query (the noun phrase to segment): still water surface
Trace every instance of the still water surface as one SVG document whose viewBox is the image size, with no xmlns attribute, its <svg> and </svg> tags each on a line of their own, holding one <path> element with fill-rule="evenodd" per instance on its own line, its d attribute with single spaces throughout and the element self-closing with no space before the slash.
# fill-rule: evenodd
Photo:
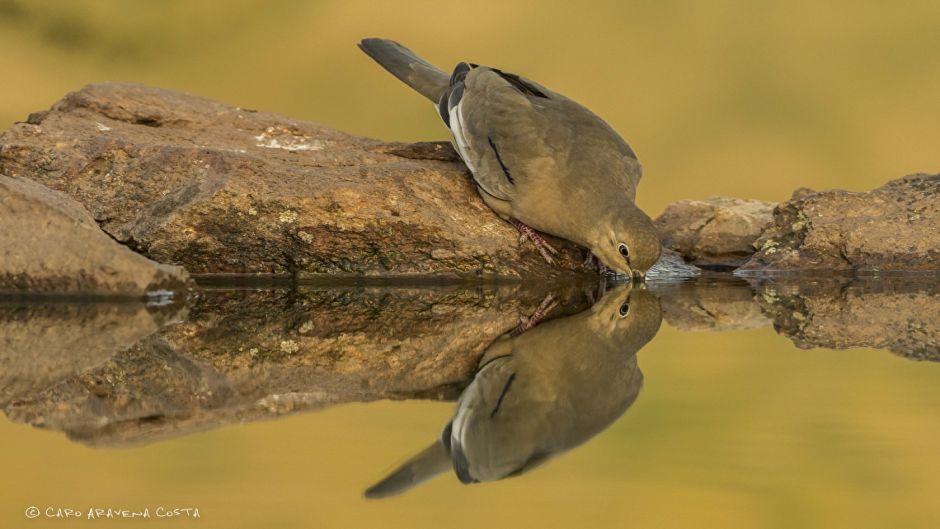
<svg viewBox="0 0 940 529">
<path fill-rule="evenodd" d="M 934 500 L 940 490 L 940 421 L 935 413 L 940 391 L 940 284 L 927 278 L 744 280 L 705 276 L 693 281 L 608 286 L 603 296 L 594 285 L 447 287 L 204 284 L 186 305 L 150 306 L 135 304 L 0 302 L 0 401 L 4 410 L 0 519 L 3 527 L 139 526 L 246 527 L 627 527 L 938 527 L 940 508 Z M 149 512 L 147 520 L 88 520 L 89 508 Z M 80 518 L 54 518 L 69 509 L 82 513 Z M 26 517 L 33 505 L 40 516 Z"/>
</svg>

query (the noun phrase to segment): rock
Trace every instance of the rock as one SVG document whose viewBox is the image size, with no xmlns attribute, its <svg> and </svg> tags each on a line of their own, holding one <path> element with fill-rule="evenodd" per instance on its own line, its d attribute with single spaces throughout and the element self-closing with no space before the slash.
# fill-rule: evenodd
<svg viewBox="0 0 940 529">
<path fill-rule="evenodd" d="M 739 270 L 746 271 L 775 271 L 839 270 L 871 272 L 884 271 L 940 271 L 940 175 L 915 174 L 896 180 L 870 192 L 852 192 L 840 190 L 817 192 L 799 189 L 788 202 L 782 204 L 775 210 L 773 223 L 755 244 L 760 250 Z"/>
<path fill-rule="evenodd" d="M 6 407 L 5 412 L 11 420 L 64 432 L 72 439 L 94 446 L 122 446 L 140 444 L 229 424 L 324 408 L 341 403 L 410 398 L 454 399 L 473 376 L 481 353 L 491 342 L 534 311 L 547 292 L 514 286 L 464 288 L 297 287 L 262 290 L 205 290 L 192 301 L 187 321 L 163 328 L 97 366 L 58 380 L 55 385 L 41 384 Z M 589 303 L 578 287 L 552 291 L 561 304 L 551 316 L 583 310 Z"/>
<path fill-rule="evenodd" d="M 158 264 L 137 254 L 117 243 L 100 230 L 91 215 L 79 204 L 64 194 L 52 191 L 32 181 L 0 175 L 0 292 L 17 292 L 139 297 L 158 292 L 185 290 L 188 279 L 187 273 L 178 267 Z"/>
<path fill-rule="evenodd" d="M 755 251 L 753 244 L 772 220 L 773 203 L 756 200 L 720 197 L 711 197 L 704 200 L 681 200 L 670 204 L 658 218 L 654 221 L 664 245 L 676 251 L 698 266 L 715 267 L 737 267 L 744 263 Z"/>
<path fill-rule="evenodd" d="M 99 84 L 68 95 L 48 112 L 33 114 L 27 122 L 15 124 L 0 137 L 0 172 L 37 181 L 68 194 L 89 209 L 105 233 L 155 261 L 182 265 L 192 273 L 237 273 L 294 274 L 300 277 L 337 276 L 410 276 L 427 274 L 466 279 L 533 276 L 539 279 L 593 273 L 583 262 L 584 251 L 576 245 L 550 238 L 560 253 L 556 267 L 546 264 L 530 244 L 521 244 L 515 228 L 500 219 L 482 202 L 465 168 L 448 144 L 388 144 L 274 114 L 226 106 L 217 102 L 172 91 L 127 84 Z"/>
<path fill-rule="evenodd" d="M 758 292 L 757 298 L 767 315 L 772 318 L 777 332 L 790 338 L 797 347 L 804 349 L 820 347 L 835 349 L 858 347 L 869 347 L 889 350 L 908 359 L 940 361 L 940 287 L 935 280 L 922 277 L 887 277 L 874 280 L 862 280 L 847 278 L 820 278 L 798 281 L 793 278 L 777 278 L 762 281 L 756 285 Z"/>
</svg>

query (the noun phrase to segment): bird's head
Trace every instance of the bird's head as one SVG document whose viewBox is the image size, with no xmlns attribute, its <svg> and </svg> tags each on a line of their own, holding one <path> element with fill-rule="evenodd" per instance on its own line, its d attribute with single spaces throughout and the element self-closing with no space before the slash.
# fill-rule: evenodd
<svg viewBox="0 0 940 529">
<path fill-rule="evenodd" d="M 612 270 L 631 276 L 644 274 L 660 257 L 662 246 L 652 221 L 642 210 L 632 204 L 631 206 L 613 210 L 595 225 L 587 242 L 594 255 L 605 265 Z"/>
</svg>

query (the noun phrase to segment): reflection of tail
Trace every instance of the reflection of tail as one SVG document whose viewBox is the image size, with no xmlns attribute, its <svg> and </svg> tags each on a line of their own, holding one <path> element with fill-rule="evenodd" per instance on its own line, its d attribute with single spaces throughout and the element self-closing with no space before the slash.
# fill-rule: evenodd
<svg viewBox="0 0 940 529">
<path fill-rule="evenodd" d="M 449 75 L 429 63 L 418 57 L 408 49 L 396 42 L 387 39 L 373 38 L 367 38 L 358 43 L 361 49 L 392 74 L 433 102 L 438 103 L 448 87 Z"/>
<path fill-rule="evenodd" d="M 441 440 L 435 443 L 416 455 L 382 480 L 365 491 L 365 497 L 370 498 L 382 498 L 397 495 L 427 480 L 452 468 L 451 458 Z"/>
</svg>

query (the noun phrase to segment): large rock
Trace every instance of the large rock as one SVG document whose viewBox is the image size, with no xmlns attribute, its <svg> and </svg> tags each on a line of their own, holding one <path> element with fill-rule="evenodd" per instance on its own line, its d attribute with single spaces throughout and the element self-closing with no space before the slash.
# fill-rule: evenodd
<svg viewBox="0 0 940 529">
<path fill-rule="evenodd" d="M 755 251 L 753 244 L 772 219 L 773 203 L 756 200 L 720 197 L 712 197 L 702 200 L 680 200 L 669 205 L 654 222 L 665 246 L 676 251 L 698 266 L 725 267 L 737 267 L 744 263 Z"/>
<path fill-rule="evenodd" d="M 782 204 L 775 210 L 773 223 L 755 244 L 760 249 L 740 270 L 745 271 L 768 271 L 847 270 L 873 272 L 880 271 L 940 271 L 940 175 L 915 174 L 893 181 L 880 188 L 864 193 L 839 190 L 817 192 L 799 189 L 788 202 Z"/>
<path fill-rule="evenodd" d="M 179 267 L 160 265 L 141 256 L 114 241 L 101 231 L 89 213 L 79 204 L 64 194 L 52 191 L 32 181 L 0 175 L 0 293 L 19 292 L 142 297 L 149 293 L 184 290 L 188 281 L 186 272 Z"/>
<path fill-rule="evenodd" d="M 68 95 L 48 112 L 35 113 L 0 136 L 0 172 L 33 180 L 70 195 L 90 210 L 101 227 L 112 237 L 155 261 L 182 265 L 192 273 L 288 273 L 303 277 L 323 275 L 399 275 L 433 274 L 461 278 L 536 276 L 540 278 L 591 273 L 580 247 L 552 238 L 560 253 L 556 267 L 546 264 L 530 244 L 520 244 L 517 231 L 490 211 L 481 200 L 464 167 L 448 144 L 390 144 L 351 135 L 316 124 L 293 120 L 274 114 L 230 107 L 217 102 L 172 91 L 127 84 L 99 84 Z"/>
</svg>

